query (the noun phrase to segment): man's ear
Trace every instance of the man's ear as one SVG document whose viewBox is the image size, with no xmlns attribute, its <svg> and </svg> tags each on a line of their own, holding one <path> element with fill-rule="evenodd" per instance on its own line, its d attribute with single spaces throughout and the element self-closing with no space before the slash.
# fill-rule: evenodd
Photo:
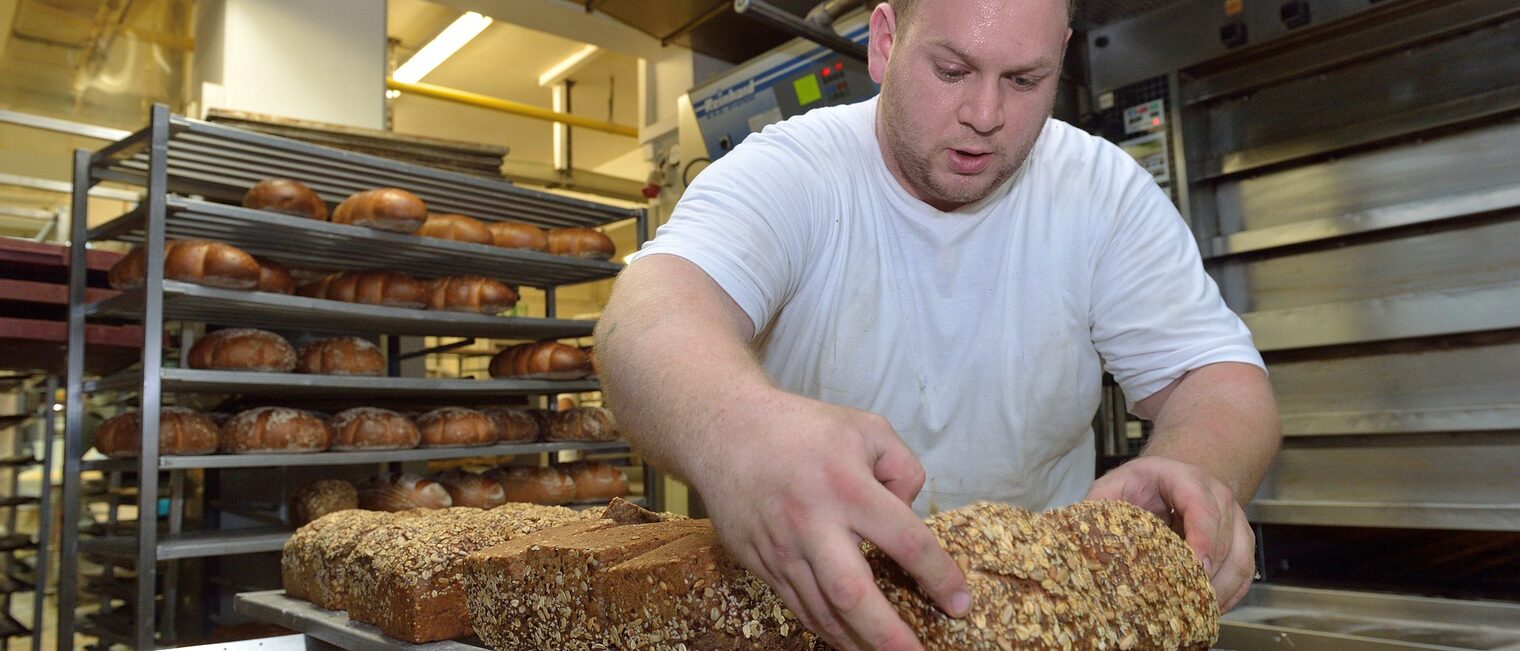
<svg viewBox="0 0 1520 651">
<path fill-rule="evenodd" d="M 868 67 L 871 78 L 878 84 L 882 84 L 890 54 L 897 35 L 896 17 L 893 8 L 885 1 L 876 6 L 870 18 L 868 50 Z"/>
</svg>

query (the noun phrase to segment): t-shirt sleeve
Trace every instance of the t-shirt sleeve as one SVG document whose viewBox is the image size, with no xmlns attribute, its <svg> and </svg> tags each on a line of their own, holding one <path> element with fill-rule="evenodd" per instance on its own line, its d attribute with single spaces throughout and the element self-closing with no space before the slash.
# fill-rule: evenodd
<svg viewBox="0 0 1520 651">
<path fill-rule="evenodd" d="M 1244 362 L 1266 369 L 1245 324 L 1225 304 L 1214 281 L 1204 271 L 1196 242 L 1177 210 L 1148 175 L 1120 152 L 1110 151 L 1110 171 L 1123 182 L 1115 183 L 1115 201 L 1105 208 L 1116 216 L 1105 232 L 1096 233 L 1098 246 L 1092 290 L 1092 337 L 1096 348 L 1125 393 L 1129 406 L 1158 392 L 1190 370 L 1218 362 Z"/>
<path fill-rule="evenodd" d="M 686 190 L 667 223 L 659 228 L 654 238 L 628 260 L 630 264 L 651 254 L 675 255 L 696 265 L 711 277 L 751 318 L 758 336 L 796 288 L 810 242 L 811 217 L 816 214 L 813 160 L 794 138 L 770 126 L 706 168 Z"/>
</svg>

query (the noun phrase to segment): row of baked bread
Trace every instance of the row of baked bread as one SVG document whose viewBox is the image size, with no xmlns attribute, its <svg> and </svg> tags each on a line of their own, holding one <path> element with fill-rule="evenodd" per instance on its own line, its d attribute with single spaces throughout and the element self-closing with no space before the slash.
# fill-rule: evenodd
<svg viewBox="0 0 1520 651">
<path fill-rule="evenodd" d="M 164 274 L 166 279 L 229 289 L 250 290 L 382 306 L 494 314 L 512 309 L 520 298 L 514 288 L 497 280 L 476 276 L 460 276 L 422 280 L 394 271 L 354 271 L 306 275 L 313 280 L 298 285 L 291 271 L 272 261 L 259 259 L 230 244 L 205 240 L 167 240 L 166 244 Z M 146 274 L 146 256 L 144 248 L 138 247 L 118 261 L 108 272 L 108 283 L 112 288 L 123 291 L 142 287 Z"/>
<path fill-rule="evenodd" d="M 302 525 L 331 512 L 350 508 L 394 512 L 423 508 L 438 509 L 452 507 L 492 508 L 511 502 L 557 505 L 601 501 L 627 496 L 630 485 L 622 468 L 602 461 L 582 460 L 553 466 L 504 465 L 478 473 L 459 468 L 450 469 L 424 477 L 403 473 L 390 473 L 374 476 L 356 486 L 344 480 L 324 479 L 304 485 L 293 494 L 291 502 L 291 522 Z"/>
<path fill-rule="evenodd" d="M 590 259 L 609 260 L 615 255 L 615 247 L 610 238 L 595 229 L 580 227 L 557 228 L 546 231 L 533 225 L 507 221 L 485 222 L 465 215 L 431 213 L 421 198 L 399 188 L 378 188 L 353 194 L 340 203 L 329 216 L 326 205 L 317 194 L 298 181 L 287 179 L 265 179 L 249 189 L 242 200 L 245 207 L 382 230 L 513 249 L 523 249 Z"/>
<path fill-rule="evenodd" d="M 320 339 L 307 344 L 298 351 L 284 337 L 268 331 L 245 328 L 215 330 L 195 342 L 186 359 L 192 369 L 288 373 L 293 371 L 301 373 L 364 376 L 382 376 L 386 370 L 386 360 L 378 347 L 366 340 L 354 337 L 335 337 Z M 580 380 L 592 374 L 591 356 L 586 350 L 556 342 L 539 342 L 506 347 L 493 356 L 489 366 L 490 375 L 499 378 Z"/>
<path fill-rule="evenodd" d="M 580 516 L 548 507 L 509 505 L 485 511 L 471 509 L 415 510 L 392 514 L 351 511 L 332 513 L 298 530 L 283 549 L 282 578 L 287 594 L 375 625 L 392 637 L 418 644 L 474 634 L 498 651 L 624 649 L 712 651 L 822 648 L 765 583 L 744 569 L 722 546 L 710 522 L 652 513 L 616 500 L 601 512 Z M 1003 505 L 983 503 L 937 514 L 925 521 L 940 544 L 966 572 L 973 605 L 965 617 L 953 620 L 928 601 L 912 578 L 877 548 L 867 549 L 865 558 L 888 601 L 930 651 L 977 649 L 1208 649 L 1218 633 L 1218 609 L 1206 572 L 1183 541 L 1155 516 L 1123 502 L 1089 502 L 1038 514 Z"/>
<path fill-rule="evenodd" d="M 371 407 L 350 408 L 328 417 L 320 413 L 285 407 L 260 407 L 221 417 L 178 407 L 163 407 L 160 412 L 159 455 L 185 455 L 319 452 L 479 446 L 501 443 L 526 443 L 541 440 L 561 442 L 585 441 L 600 442 L 616 440 L 618 435 L 608 409 L 581 407 L 556 412 L 511 408 L 472 409 L 446 406 L 411 418 L 395 411 Z M 137 458 L 141 449 L 141 416 L 133 410 L 104 421 L 95 433 L 95 447 L 104 455 L 116 458 Z"/>
</svg>

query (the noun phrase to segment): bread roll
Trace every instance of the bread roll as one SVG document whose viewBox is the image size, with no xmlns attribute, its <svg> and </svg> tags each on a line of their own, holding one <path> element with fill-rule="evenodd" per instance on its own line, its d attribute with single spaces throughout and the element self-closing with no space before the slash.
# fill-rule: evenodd
<svg viewBox="0 0 1520 651">
<path fill-rule="evenodd" d="M 366 271 L 362 272 L 343 272 L 297 288 L 297 294 L 308 297 L 356 303 L 408 308 L 425 308 L 430 300 L 430 284 L 400 273 L 385 271 Z"/>
<path fill-rule="evenodd" d="M 604 462 L 584 460 L 565 464 L 565 469 L 570 475 L 575 487 L 575 501 L 603 501 L 626 496 L 629 491 L 628 481 L 622 470 L 618 467 Z"/>
<path fill-rule="evenodd" d="M 335 223 L 369 227 L 374 229 L 404 233 L 414 233 L 423 225 L 428 215 L 427 207 L 421 199 L 407 191 L 394 188 L 380 188 L 354 194 L 339 204 L 332 214 L 331 221 Z"/>
<path fill-rule="evenodd" d="M 540 419 L 527 408 L 489 408 L 483 410 L 496 427 L 497 435 L 497 441 L 503 443 L 528 443 L 537 441 L 543 436 L 543 429 Z"/>
<path fill-rule="evenodd" d="M 615 254 L 615 247 L 611 239 L 603 233 L 594 229 L 581 227 L 551 229 L 547 234 L 547 252 L 552 254 L 599 260 L 610 260 Z"/>
<path fill-rule="evenodd" d="M 619 436 L 610 410 L 597 407 L 578 407 L 552 413 L 549 428 L 545 440 L 552 441 L 579 441 L 602 442 L 616 440 Z"/>
<path fill-rule="evenodd" d="M 296 368 L 296 352 L 289 342 L 275 333 L 257 329 L 235 328 L 214 331 L 198 339 L 187 354 L 187 363 L 191 369 L 225 370 L 289 373 Z"/>
<path fill-rule="evenodd" d="M 216 452 L 219 442 L 219 432 L 217 426 L 207 417 L 192 410 L 178 407 L 163 407 L 160 411 L 159 438 L 159 455 L 204 455 Z M 94 446 L 104 455 L 114 458 L 135 458 L 139 456 L 142 440 L 141 432 L 142 426 L 140 415 L 136 410 L 118 415 L 103 422 L 94 434 Z"/>
<path fill-rule="evenodd" d="M 316 193 L 298 181 L 280 178 L 273 178 L 259 181 L 245 193 L 242 203 L 244 207 L 293 215 L 323 221 L 327 220 L 328 212 L 325 204 Z"/>
<path fill-rule="evenodd" d="M 493 244 L 493 235 L 486 225 L 480 221 L 466 216 L 454 214 L 430 214 L 416 234 L 420 236 L 431 237 L 469 243 L 489 245 Z"/>
<path fill-rule="evenodd" d="M 422 437 L 421 447 L 458 447 L 488 445 L 496 442 L 496 428 L 488 417 L 480 411 L 458 407 L 444 407 L 426 413 L 418 417 L 416 423 Z"/>
<path fill-rule="evenodd" d="M 560 467 L 516 466 L 504 466 L 487 471 L 484 476 L 499 483 L 503 487 L 504 498 L 509 502 L 520 502 L 550 505 L 560 505 L 567 504 L 575 500 L 575 485 L 569 473 Z"/>
<path fill-rule="evenodd" d="M 371 407 L 356 407 L 339 412 L 332 417 L 330 424 L 333 429 L 333 441 L 330 449 L 337 451 L 410 449 L 417 447 L 421 439 L 421 435 L 412 420 L 394 411 Z"/>
<path fill-rule="evenodd" d="M 438 509 L 452 507 L 452 498 L 442 485 L 434 481 L 413 475 L 401 473 L 387 473 L 370 478 L 357 487 L 359 508 L 368 510 L 398 512 L 417 508 Z"/>
<path fill-rule="evenodd" d="M 351 482 L 335 479 L 320 479 L 303 485 L 293 493 L 290 502 L 290 517 L 291 525 L 301 527 L 325 515 L 339 511 L 358 508 L 357 490 Z"/>
<path fill-rule="evenodd" d="M 456 468 L 434 474 L 431 479 L 443 485 L 450 495 L 454 506 L 462 506 L 489 509 L 502 505 L 507 501 L 500 483 L 475 473 Z"/>
<path fill-rule="evenodd" d="M 258 286 L 261 273 L 259 263 L 250 254 L 230 245 L 202 240 L 165 241 L 165 256 L 164 279 L 174 280 L 228 289 L 253 289 Z M 118 261 L 108 272 L 108 283 L 112 288 L 123 291 L 142 287 L 146 276 L 146 250 L 140 245 Z"/>
<path fill-rule="evenodd" d="M 513 309 L 518 299 L 518 295 L 512 288 L 498 281 L 481 277 L 450 277 L 434 280 L 432 284 L 428 307 L 435 310 L 455 311 L 494 314 Z"/>
<path fill-rule="evenodd" d="M 255 289 L 258 291 L 288 295 L 294 293 L 295 287 L 295 281 L 292 275 L 281 265 L 272 261 L 259 259 L 260 275 L 258 283 Z"/>
<path fill-rule="evenodd" d="M 262 407 L 243 411 L 227 422 L 222 431 L 221 451 L 234 454 L 257 453 L 293 453 L 316 452 L 328 449 L 332 438 L 332 432 L 325 419 L 308 411 L 284 407 Z"/>
<path fill-rule="evenodd" d="M 499 351 L 491 360 L 489 368 L 491 376 L 497 378 L 566 379 L 581 379 L 589 376 L 592 370 L 589 357 L 578 348 L 556 342 L 535 343 L 514 345 Z"/>
<path fill-rule="evenodd" d="M 540 251 L 546 251 L 548 247 L 547 237 L 543 229 L 532 225 L 514 222 L 499 221 L 487 223 L 487 227 L 493 236 L 493 242 L 495 246 L 512 249 L 522 249 Z"/>
<path fill-rule="evenodd" d="M 296 370 L 301 373 L 314 374 L 367 376 L 383 376 L 386 370 L 386 360 L 377 346 L 366 340 L 355 337 L 334 337 L 314 341 L 302 347 L 297 357 Z"/>
</svg>

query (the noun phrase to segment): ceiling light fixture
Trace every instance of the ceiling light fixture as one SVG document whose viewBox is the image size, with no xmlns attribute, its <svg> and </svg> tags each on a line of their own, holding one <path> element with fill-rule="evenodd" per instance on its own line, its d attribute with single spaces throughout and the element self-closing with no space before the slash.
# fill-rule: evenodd
<svg viewBox="0 0 1520 651">
<path fill-rule="evenodd" d="M 476 12 L 467 12 L 452 23 L 392 73 L 394 79 L 407 83 L 416 83 L 478 35 L 491 24 L 493 19 Z"/>
</svg>

